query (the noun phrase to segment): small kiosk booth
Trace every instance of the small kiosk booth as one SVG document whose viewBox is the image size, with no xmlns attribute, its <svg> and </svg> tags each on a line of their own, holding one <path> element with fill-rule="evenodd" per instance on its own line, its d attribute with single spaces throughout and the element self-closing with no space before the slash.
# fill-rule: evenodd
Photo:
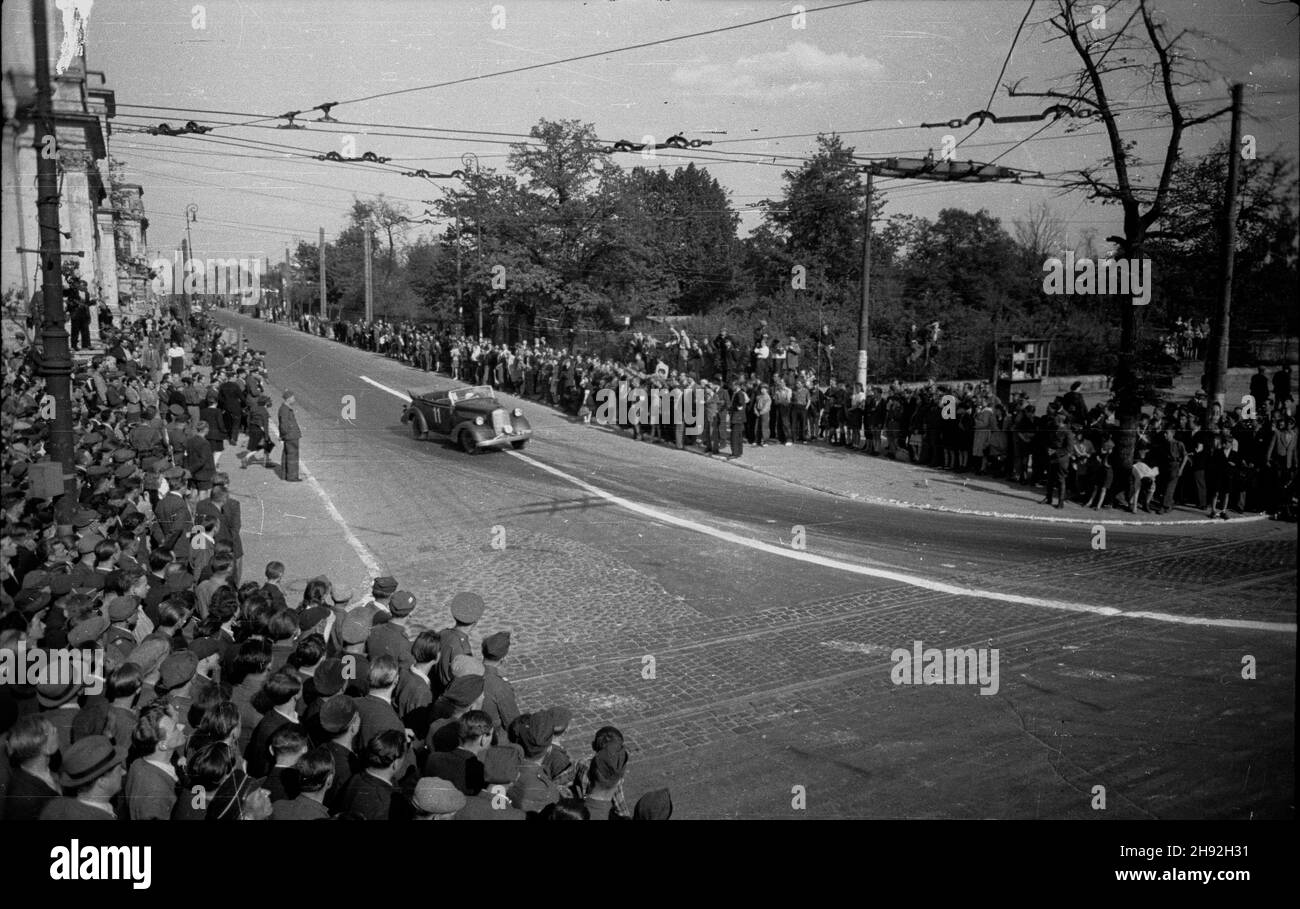
<svg viewBox="0 0 1300 909">
<path fill-rule="evenodd" d="M 1036 401 L 1041 393 L 1042 379 L 1049 376 L 1051 339 L 1041 338 L 1013 338 L 997 343 L 994 385 L 999 399 L 1005 403 L 1011 400 L 1012 395 L 1022 392 L 1032 401 Z"/>
</svg>

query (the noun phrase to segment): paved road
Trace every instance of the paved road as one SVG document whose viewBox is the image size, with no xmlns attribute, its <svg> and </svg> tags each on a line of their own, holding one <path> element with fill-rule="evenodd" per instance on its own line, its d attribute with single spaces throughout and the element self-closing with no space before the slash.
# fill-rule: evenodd
<svg viewBox="0 0 1300 909">
<path fill-rule="evenodd" d="M 584 751 L 592 730 L 607 722 L 623 727 L 635 747 L 631 792 L 669 784 L 682 817 L 1292 817 L 1294 813 L 1295 534 L 1293 526 L 1265 523 L 1189 528 L 1109 528 L 1105 549 L 1094 549 L 1090 528 L 917 512 L 851 501 L 779 480 L 695 455 L 584 427 L 525 401 L 537 435 L 523 457 L 500 453 L 469 457 L 442 443 L 414 440 L 399 420 L 403 391 L 451 386 L 450 381 L 292 330 L 220 313 L 268 355 L 273 387 L 294 389 L 304 430 L 303 459 L 316 483 L 283 484 L 268 470 L 235 471 L 235 491 L 243 498 L 250 566 L 279 556 L 295 578 L 322 572 L 360 584 L 377 564 L 420 597 L 415 625 L 443 627 L 446 601 L 456 589 L 479 589 L 490 603 L 481 631 L 515 630 L 509 670 L 526 707 L 563 703 L 576 710 L 569 750 Z M 997 694 L 981 696 L 977 685 L 893 685 L 891 653 L 918 640 L 926 647 L 998 649 Z M 355 398 L 355 416 L 342 418 L 347 394 Z M 1255 679 L 1242 679 L 1243 658 L 1255 666 Z M 801 526 L 806 548 L 792 545 Z"/>
</svg>

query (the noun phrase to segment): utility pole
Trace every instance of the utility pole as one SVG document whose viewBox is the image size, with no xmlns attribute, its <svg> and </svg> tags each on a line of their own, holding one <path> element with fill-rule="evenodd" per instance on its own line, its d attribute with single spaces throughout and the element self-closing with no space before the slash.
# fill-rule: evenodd
<svg viewBox="0 0 1300 909">
<path fill-rule="evenodd" d="M 870 239 L 871 208 L 874 174 L 893 178 L 948 182 L 979 183 L 1006 180 L 1019 181 L 1022 172 L 992 164 L 944 159 L 935 160 L 932 153 L 923 158 L 889 158 L 864 165 L 862 169 L 867 175 L 866 209 L 864 215 L 865 224 L 863 292 L 860 308 L 857 381 L 866 386 L 869 335 Z"/>
<path fill-rule="evenodd" d="M 364 268 L 365 290 L 365 318 L 367 322 L 373 322 L 374 318 L 372 277 L 372 235 L 368 224 L 364 231 Z"/>
<path fill-rule="evenodd" d="M 1227 165 L 1228 171 L 1222 230 L 1221 258 L 1216 313 L 1206 358 L 1207 400 L 1220 403 L 1226 413 L 1226 375 L 1229 363 L 1230 325 L 1237 219 L 1241 128 L 1242 84 L 1238 83 L 1232 86 L 1231 123 Z M 1256 402 L 1258 408 L 1266 402 Z"/>
<path fill-rule="evenodd" d="M 38 214 L 42 277 L 43 324 L 41 332 L 43 352 L 40 362 L 40 375 L 45 379 L 47 395 L 53 400 L 53 417 L 50 423 L 49 450 L 53 460 L 60 464 L 64 491 L 55 506 L 57 524 L 71 525 L 77 497 L 72 420 L 71 387 L 72 364 L 62 290 L 59 184 L 57 159 L 46 156 L 48 148 L 57 148 L 57 138 L 53 123 L 53 104 L 47 41 L 48 35 L 46 4 L 39 0 L 32 4 L 37 92 L 37 114 L 34 142 L 38 181 Z"/>
<path fill-rule="evenodd" d="M 182 251 L 182 262 L 181 267 L 183 304 L 182 311 L 182 324 L 188 327 L 190 319 L 190 301 L 188 285 L 188 280 L 190 256 L 190 251 L 187 239 L 183 237 L 181 241 Z"/>
<path fill-rule="evenodd" d="M 319 230 L 318 252 L 319 254 L 319 280 L 320 314 L 322 320 L 326 319 L 326 276 L 325 245 L 325 234 L 322 226 Z"/>
<path fill-rule="evenodd" d="M 871 250 L 871 214 L 874 171 L 869 167 L 867 168 L 864 213 L 864 234 L 862 290 L 860 306 L 856 381 L 865 389 L 867 385 L 868 366 L 869 317 Z"/>
<path fill-rule="evenodd" d="M 290 254 L 289 248 L 286 245 L 284 257 L 284 274 L 282 282 L 282 311 L 286 320 L 292 321 L 291 294 L 290 295 L 291 277 Z"/>
<path fill-rule="evenodd" d="M 456 259 L 456 295 L 458 311 L 463 312 L 462 293 L 462 263 L 461 240 L 461 224 L 458 201 L 453 200 L 454 211 L 456 218 L 456 245 L 455 249 Z M 481 301 L 479 307 L 479 335 L 481 338 L 482 332 Z"/>
</svg>

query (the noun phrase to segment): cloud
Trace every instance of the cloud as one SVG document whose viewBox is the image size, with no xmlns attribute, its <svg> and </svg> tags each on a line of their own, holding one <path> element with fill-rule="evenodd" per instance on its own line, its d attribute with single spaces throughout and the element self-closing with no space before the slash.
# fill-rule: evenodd
<svg viewBox="0 0 1300 909">
<path fill-rule="evenodd" d="M 733 62 L 713 62 L 704 60 L 676 69 L 670 77 L 671 84 L 704 94 L 727 96 L 762 102 L 774 102 L 794 97 L 803 97 L 849 88 L 858 88 L 880 76 L 885 70 L 879 61 L 865 56 L 826 52 L 807 42 L 796 42 L 781 50 L 738 58 Z"/>
</svg>

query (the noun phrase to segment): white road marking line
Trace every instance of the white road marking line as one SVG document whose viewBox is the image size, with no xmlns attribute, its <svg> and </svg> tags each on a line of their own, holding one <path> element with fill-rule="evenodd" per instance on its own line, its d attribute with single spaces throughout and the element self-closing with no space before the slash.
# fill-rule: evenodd
<svg viewBox="0 0 1300 909">
<path fill-rule="evenodd" d="M 306 463 L 300 460 L 299 465 L 300 473 L 308 484 L 322 500 L 330 516 L 341 529 L 349 546 L 353 549 L 373 577 L 383 576 L 384 572 L 379 561 L 369 549 L 354 533 L 321 484 L 308 469 Z"/>
<path fill-rule="evenodd" d="M 1144 619 L 1176 624 L 1297 633 L 1297 624 L 1290 623 L 1196 617 L 1146 611 L 1127 612 L 1116 608 L 976 589 L 895 571 L 873 568 L 803 551 L 786 549 L 716 528 L 623 498 L 519 452 L 507 451 L 506 453 L 596 496 L 642 516 L 773 555 L 870 577 L 893 581 L 945 594 L 1110 617 Z M 363 381 L 398 398 L 410 402 L 409 396 L 362 375 Z"/>
</svg>

